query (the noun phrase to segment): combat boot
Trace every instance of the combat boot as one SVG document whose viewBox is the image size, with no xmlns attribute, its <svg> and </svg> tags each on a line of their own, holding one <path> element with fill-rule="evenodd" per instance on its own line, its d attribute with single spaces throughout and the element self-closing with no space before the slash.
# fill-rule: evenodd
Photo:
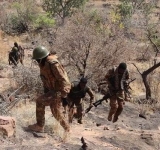
<svg viewBox="0 0 160 150">
<path fill-rule="evenodd" d="M 36 124 L 32 124 L 34 125 L 29 125 L 28 128 L 33 131 L 38 132 L 44 132 L 44 127 L 42 127 Z"/>
<path fill-rule="evenodd" d="M 117 122 L 118 118 L 118 116 L 114 116 L 113 120 L 113 124 L 115 122 Z"/>
<path fill-rule="evenodd" d="M 82 120 L 80 120 L 76 121 L 80 124 L 83 124 Z"/>
<path fill-rule="evenodd" d="M 112 117 L 113 115 L 112 111 L 110 111 L 108 117 L 108 121 L 112 121 Z"/>
<path fill-rule="evenodd" d="M 70 128 L 71 127 L 67 126 L 64 128 L 65 132 L 70 132 Z"/>
</svg>

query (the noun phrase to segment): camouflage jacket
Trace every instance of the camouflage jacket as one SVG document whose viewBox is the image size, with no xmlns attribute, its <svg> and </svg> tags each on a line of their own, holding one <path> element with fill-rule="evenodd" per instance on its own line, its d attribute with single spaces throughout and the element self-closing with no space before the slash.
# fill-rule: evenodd
<svg viewBox="0 0 160 150">
<path fill-rule="evenodd" d="M 46 61 L 44 66 L 39 65 L 40 69 L 40 76 L 43 83 L 44 88 L 49 89 L 47 90 L 52 90 L 56 92 L 60 92 L 61 96 L 62 97 L 66 97 L 69 92 L 71 88 L 71 84 L 68 77 L 66 72 L 63 67 L 59 62 L 56 55 L 51 55 L 47 57 Z"/>
<path fill-rule="evenodd" d="M 107 75 L 106 73 L 105 78 L 107 82 L 109 89 L 114 90 L 116 89 L 116 90 L 122 89 L 122 85 L 121 84 L 122 80 L 127 80 L 129 79 L 129 72 L 127 69 L 124 73 L 124 78 L 123 75 L 121 74 L 117 74 L 119 73 L 115 70 L 119 67 L 113 67 L 113 68 L 108 70 Z M 116 80 L 116 75 L 117 75 L 119 80 Z M 116 84 L 118 85 L 118 89 L 117 89 L 116 88 Z M 117 81 L 119 83 L 116 83 Z M 123 79 L 121 78 L 123 77 Z"/>
</svg>

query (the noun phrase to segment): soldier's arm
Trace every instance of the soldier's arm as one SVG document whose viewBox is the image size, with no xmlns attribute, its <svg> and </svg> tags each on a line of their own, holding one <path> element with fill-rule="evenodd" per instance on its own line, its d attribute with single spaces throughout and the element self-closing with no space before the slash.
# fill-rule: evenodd
<svg viewBox="0 0 160 150">
<path fill-rule="evenodd" d="M 89 94 L 90 98 L 90 104 L 92 104 L 93 103 L 95 98 L 94 93 L 89 86 L 87 92 Z"/>
<path fill-rule="evenodd" d="M 126 80 L 130 79 L 129 72 L 127 69 L 126 76 Z"/>
<path fill-rule="evenodd" d="M 56 79 L 58 82 L 59 88 L 61 93 L 61 97 L 67 97 L 67 95 L 70 91 L 71 87 L 71 84 L 69 80 L 66 72 L 62 66 L 62 65 L 57 62 L 58 63 L 53 64 L 51 67 L 52 70 Z"/>
</svg>

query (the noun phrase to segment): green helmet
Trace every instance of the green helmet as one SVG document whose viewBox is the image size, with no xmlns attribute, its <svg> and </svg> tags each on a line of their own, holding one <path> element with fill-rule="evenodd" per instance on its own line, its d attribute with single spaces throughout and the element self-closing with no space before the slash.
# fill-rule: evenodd
<svg viewBox="0 0 160 150">
<path fill-rule="evenodd" d="M 18 51 L 18 48 L 17 47 L 13 47 L 12 50 L 12 51 L 16 52 L 14 51 Z"/>
<path fill-rule="evenodd" d="M 40 46 L 36 47 L 33 51 L 33 55 L 32 59 L 40 59 L 44 58 L 49 55 L 50 52 L 44 47 L 43 46 Z"/>
</svg>

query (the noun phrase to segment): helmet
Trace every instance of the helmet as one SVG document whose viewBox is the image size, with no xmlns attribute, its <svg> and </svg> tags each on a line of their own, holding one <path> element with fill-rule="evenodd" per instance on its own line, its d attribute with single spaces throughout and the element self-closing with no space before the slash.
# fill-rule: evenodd
<svg viewBox="0 0 160 150">
<path fill-rule="evenodd" d="M 14 46 L 12 49 L 12 51 L 15 51 L 13 52 L 18 51 L 18 48 Z"/>
<path fill-rule="evenodd" d="M 44 58 L 49 55 L 50 52 L 44 47 L 43 46 L 40 46 L 36 47 L 33 51 L 33 55 L 32 59 L 40 59 Z"/>
<path fill-rule="evenodd" d="M 126 70 L 127 66 L 126 63 L 123 62 L 119 64 L 119 68 L 124 69 L 122 70 Z"/>
<path fill-rule="evenodd" d="M 87 83 L 87 79 L 83 77 L 80 79 L 80 83 L 82 83 L 86 84 Z"/>
</svg>

